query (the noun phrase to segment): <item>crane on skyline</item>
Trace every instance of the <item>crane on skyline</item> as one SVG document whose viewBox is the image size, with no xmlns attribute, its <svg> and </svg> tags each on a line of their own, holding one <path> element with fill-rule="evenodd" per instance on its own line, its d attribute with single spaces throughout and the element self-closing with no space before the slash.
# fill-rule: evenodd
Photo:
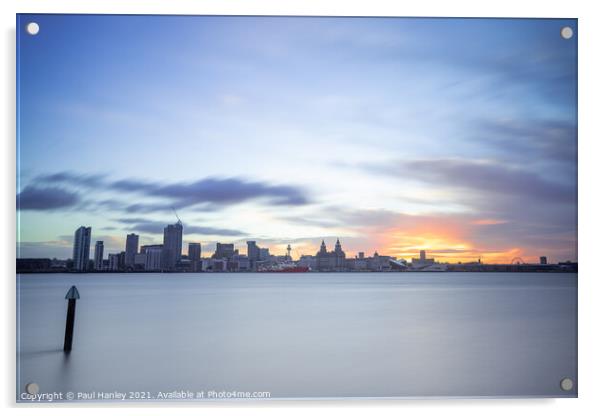
<svg viewBox="0 0 602 416">
<path fill-rule="evenodd" d="M 176 209 L 173 206 L 172 209 L 178 221 L 177 222 L 177 223 L 182 224 L 182 222 L 180 218 L 177 213 Z"/>
</svg>

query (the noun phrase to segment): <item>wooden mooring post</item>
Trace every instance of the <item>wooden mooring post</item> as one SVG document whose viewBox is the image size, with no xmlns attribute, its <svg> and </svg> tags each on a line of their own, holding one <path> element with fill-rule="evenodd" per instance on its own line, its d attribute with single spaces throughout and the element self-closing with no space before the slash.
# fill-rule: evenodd
<svg viewBox="0 0 602 416">
<path fill-rule="evenodd" d="M 72 350 L 73 335 L 75 316 L 76 306 L 76 302 L 80 297 L 79 293 L 76 286 L 72 286 L 67 293 L 65 297 L 68 301 L 68 306 L 65 331 L 64 346 L 63 350 L 68 353 Z"/>
</svg>

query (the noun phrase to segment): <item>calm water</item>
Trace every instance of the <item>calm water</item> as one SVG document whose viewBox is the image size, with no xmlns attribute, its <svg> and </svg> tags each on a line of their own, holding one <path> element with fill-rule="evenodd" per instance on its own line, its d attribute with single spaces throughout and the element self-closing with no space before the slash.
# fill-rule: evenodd
<svg viewBox="0 0 602 416">
<path fill-rule="evenodd" d="M 146 392 L 153 397 L 160 392 L 187 390 L 194 393 L 214 391 L 269 392 L 272 398 L 330 397 L 450 396 L 576 396 L 576 389 L 565 393 L 558 387 L 562 377 L 577 377 L 577 278 L 575 274 L 464 273 L 308 274 L 189 274 L 25 275 L 18 277 L 18 335 L 17 392 L 19 396 L 28 382 L 36 382 L 41 392 Z M 73 283 L 79 288 L 73 351 L 67 357 L 62 351 L 67 303 L 63 297 Z"/>
</svg>

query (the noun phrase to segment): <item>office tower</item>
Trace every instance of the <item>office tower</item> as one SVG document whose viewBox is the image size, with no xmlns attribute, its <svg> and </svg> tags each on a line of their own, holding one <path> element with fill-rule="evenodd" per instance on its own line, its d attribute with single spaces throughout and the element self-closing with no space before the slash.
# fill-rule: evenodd
<svg viewBox="0 0 602 416">
<path fill-rule="evenodd" d="M 123 251 L 119 253 L 108 254 L 108 270 L 113 271 L 121 271 L 125 269 L 125 252 Z"/>
<path fill-rule="evenodd" d="M 156 244 L 154 245 L 144 245 L 140 246 L 140 252 L 141 254 L 145 254 L 147 250 L 152 249 L 162 249 L 164 245 L 160 244 Z"/>
<path fill-rule="evenodd" d="M 227 244 L 217 243 L 216 246 L 216 250 L 212 257 L 215 259 L 221 259 L 225 258 L 230 259 L 234 256 L 234 245 L 232 244 Z"/>
<path fill-rule="evenodd" d="M 259 256 L 261 261 L 267 260 L 271 257 L 270 256 L 269 248 L 260 248 Z"/>
<path fill-rule="evenodd" d="M 545 256 L 541 256 L 540 259 L 540 264 L 543 265 L 547 265 L 547 257 Z"/>
<path fill-rule="evenodd" d="M 179 221 L 175 224 L 171 224 L 164 228 L 164 233 L 163 246 L 164 253 L 163 255 L 164 259 L 163 270 L 174 270 L 177 263 L 181 260 L 183 227 L 181 221 Z"/>
<path fill-rule="evenodd" d="M 109 254 L 108 255 L 108 270 L 111 271 L 119 271 L 119 254 L 117 253 L 111 253 Z"/>
<path fill-rule="evenodd" d="M 202 267 L 201 266 L 201 243 L 189 243 L 188 248 L 188 258 L 190 262 L 190 271 L 196 272 L 201 271 Z"/>
<path fill-rule="evenodd" d="M 257 245 L 255 241 L 247 241 L 247 256 L 249 260 L 250 264 L 250 267 L 254 269 L 256 265 L 256 262 L 259 261 L 260 257 L 260 249 Z"/>
<path fill-rule="evenodd" d="M 189 243 L 188 246 L 188 258 L 191 262 L 200 261 L 201 255 L 201 244 L 199 243 Z"/>
<path fill-rule="evenodd" d="M 95 245 L 94 262 L 94 269 L 97 270 L 102 270 L 103 266 L 104 245 L 103 241 L 97 241 Z"/>
<path fill-rule="evenodd" d="M 145 256 L 146 256 L 144 268 L 147 271 L 157 271 L 161 270 L 161 266 L 163 254 L 162 248 L 155 246 L 151 246 L 153 247 L 148 247 L 145 251 Z"/>
<path fill-rule="evenodd" d="M 74 235 L 73 250 L 73 266 L 74 270 L 79 271 L 85 271 L 89 268 L 90 249 L 91 231 L 91 227 L 86 227 L 82 226 L 77 229 Z"/>
<path fill-rule="evenodd" d="M 145 269 L 146 259 L 146 254 L 144 253 L 139 253 L 135 255 L 134 265 L 134 269 L 137 270 L 143 270 Z"/>
<path fill-rule="evenodd" d="M 425 250 L 420 250 L 420 260 L 421 262 L 425 262 L 426 260 L 426 254 Z"/>
<path fill-rule="evenodd" d="M 139 235 L 133 233 L 127 235 L 126 241 L 125 256 L 125 264 L 126 268 L 133 268 L 135 261 L 135 257 L 138 252 Z"/>
</svg>

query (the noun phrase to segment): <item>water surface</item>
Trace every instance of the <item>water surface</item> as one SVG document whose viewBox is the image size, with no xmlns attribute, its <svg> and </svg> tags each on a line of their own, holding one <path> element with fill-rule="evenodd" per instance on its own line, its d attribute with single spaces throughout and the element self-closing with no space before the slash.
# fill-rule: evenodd
<svg viewBox="0 0 602 416">
<path fill-rule="evenodd" d="M 17 395 L 22 393 L 26 384 L 35 381 L 42 392 L 146 392 L 154 398 L 158 392 L 189 391 L 269 392 L 272 398 L 335 397 L 461 396 L 576 396 L 576 389 L 566 393 L 559 388 L 562 377 L 577 377 L 577 276 L 573 274 L 470 273 L 398 273 L 206 274 L 84 274 L 22 275 L 18 277 L 18 328 Z M 64 297 L 71 285 L 76 285 L 82 298 L 77 302 L 73 351 L 66 356 L 62 351 L 67 303 Z"/>
</svg>

